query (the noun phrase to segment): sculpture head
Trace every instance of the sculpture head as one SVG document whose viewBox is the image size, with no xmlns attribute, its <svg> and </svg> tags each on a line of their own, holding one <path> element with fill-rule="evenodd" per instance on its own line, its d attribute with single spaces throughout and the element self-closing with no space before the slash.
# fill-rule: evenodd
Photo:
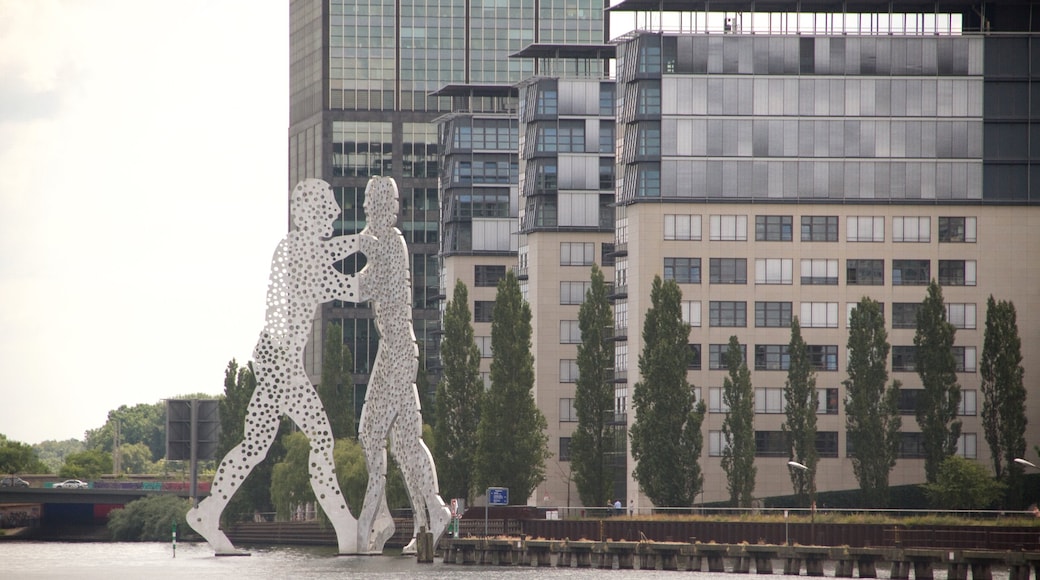
<svg viewBox="0 0 1040 580">
<path fill-rule="evenodd" d="M 364 206 L 367 224 L 374 229 L 381 230 L 393 227 L 396 223 L 399 210 L 399 193 L 395 180 L 389 177 L 377 176 L 370 179 L 366 188 Z"/>
<path fill-rule="evenodd" d="M 293 223 L 299 231 L 327 238 L 333 235 L 333 225 L 341 210 L 328 183 L 319 179 L 307 179 L 298 183 L 292 193 L 290 203 L 290 211 Z"/>
</svg>

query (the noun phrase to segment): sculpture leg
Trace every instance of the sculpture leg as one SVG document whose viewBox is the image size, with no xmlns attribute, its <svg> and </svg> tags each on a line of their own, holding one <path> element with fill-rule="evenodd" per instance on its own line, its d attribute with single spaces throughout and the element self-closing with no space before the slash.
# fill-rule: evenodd
<svg viewBox="0 0 1040 580">
<path fill-rule="evenodd" d="M 369 385 L 369 394 L 374 395 L 366 398 L 359 429 L 359 440 L 365 455 L 368 472 L 368 482 L 361 514 L 358 520 L 358 550 L 364 553 L 381 553 L 385 542 L 394 534 L 394 524 L 387 507 L 385 495 L 387 460 L 387 435 L 393 423 L 393 416 L 385 397 L 378 396 L 379 382 L 373 380 Z M 377 377 L 377 372 L 373 372 L 373 379 Z"/>
<path fill-rule="evenodd" d="M 451 514 L 439 494 L 437 478 L 432 456 L 422 439 L 422 421 L 414 385 L 411 390 L 415 403 L 409 406 L 410 398 L 406 396 L 401 399 L 406 407 L 392 427 L 391 436 L 394 455 L 401 467 L 413 509 L 415 526 L 413 532 L 413 540 L 417 535 L 419 527 L 424 527 L 433 534 L 434 544 L 438 541 L 450 521 Z"/>
</svg>

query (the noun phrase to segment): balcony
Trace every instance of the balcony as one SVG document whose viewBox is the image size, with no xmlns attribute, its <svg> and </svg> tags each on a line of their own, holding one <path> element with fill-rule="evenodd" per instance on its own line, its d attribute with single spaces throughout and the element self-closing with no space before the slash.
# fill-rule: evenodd
<svg viewBox="0 0 1040 580">
<path fill-rule="evenodd" d="M 608 299 L 614 300 L 627 299 L 627 285 L 614 285 L 608 295 Z"/>
<path fill-rule="evenodd" d="M 519 266 L 513 266 L 512 270 L 518 281 L 519 280 L 529 280 L 528 268 Z"/>
</svg>

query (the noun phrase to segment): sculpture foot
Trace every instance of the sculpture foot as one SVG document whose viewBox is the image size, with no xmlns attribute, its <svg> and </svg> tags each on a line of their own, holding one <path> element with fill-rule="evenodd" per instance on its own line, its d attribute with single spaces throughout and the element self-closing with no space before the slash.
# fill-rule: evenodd
<svg viewBox="0 0 1040 580">
<path fill-rule="evenodd" d="M 432 532 L 433 543 L 435 547 L 452 519 L 451 510 L 442 504 L 430 510 L 429 516 L 430 532 Z"/>
<path fill-rule="evenodd" d="M 359 543 L 359 547 L 364 546 L 364 553 L 369 554 L 381 554 L 385 544 L 393 535 L 396 529 L 392 518 L 388 512 L 381 512 L 374 522 L 366 541 Z"/>
<path fill-rule="evenodd" d="M 190 527 L 204 538 L 214 550 L 215 554 L 219 556 L 249 555 L 248 552 L 237 550 L 222 530 L 219 529 L 219 518 L 212 517 L 206 512 L 197 507 L 193 507 L 186 513 L 186 520 Z"/>
<path fill-rule="evenodd" d="M 417 554 L 417 540 L 414 536 L 410 541 L 402 550 L 402 555 L 413 555 Z"/>
</svg>

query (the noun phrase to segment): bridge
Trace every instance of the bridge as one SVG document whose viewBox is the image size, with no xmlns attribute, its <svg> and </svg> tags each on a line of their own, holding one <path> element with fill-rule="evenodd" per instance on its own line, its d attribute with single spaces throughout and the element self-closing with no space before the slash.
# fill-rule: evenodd
<svg viewBox="0 0 1040 580">
<path fill-rule="evenodd" d="M 46 488 L 7 488 L 0 488 L 0 505 L 7 504 L 29 504 L 33 503 L 42 504 L 104 504 L 108 505 L 117 504 L 121 506 L 136 499 L 160 495 L 175 495 L 185 498 L 190 496 L 189 490 L 114 489 L 86 488 L 82 489 Z M 205 495 L 200 491 L 200 497 Z"/>
</svg>

